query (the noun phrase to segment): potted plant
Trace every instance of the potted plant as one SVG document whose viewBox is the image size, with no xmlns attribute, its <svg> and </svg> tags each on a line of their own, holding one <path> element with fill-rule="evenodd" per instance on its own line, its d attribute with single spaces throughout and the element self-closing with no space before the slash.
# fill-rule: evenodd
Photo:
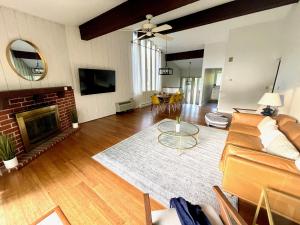
<svg viewBox="0 0 300 225">
<path fill-rule="evenodd" d="M 176 117 L 176 123 L 175 130 L 176 132 L 180 132 L 180 126 L 181 118 L 180 117 Z"/>
<path fill-rule="evenodd" d="M 3 161 L 5 166 L 7 169 L 11 169 L 17 166 L 18 165 L 18 161 L 16 155 L 15 146 L 12 140 L 6 135 L 0 135 L 0 157 Z"/>
<path fill-rule="evenodd" d="M 72 127 L 74 128 L 78 128 L 78 117 L 76 109 L 72 109 L 74 110 L 71 110 L 71 115 Z"/>
</svg>

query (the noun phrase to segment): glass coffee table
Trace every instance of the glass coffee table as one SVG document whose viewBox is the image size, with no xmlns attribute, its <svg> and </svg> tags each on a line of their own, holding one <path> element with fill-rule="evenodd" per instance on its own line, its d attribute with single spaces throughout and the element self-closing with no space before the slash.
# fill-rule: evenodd
<svg viewBox="0 0 300 225">
<path fill-rule="evenodd" d="M 171 121 L 165 121 L 161 123 L 158 125 L 158 129 L 161 133 L 158 137 L 158 142 L 163 145 L 167 147 L 175 149 L 182 150 L 190 149 L 196 146 L 198 142 L 198 137 L 199 130 L 198 126 L 195 125 L 190 123 L 185 122 L 181 122 L 180 124 L 180 128 L 179 132 L 176 132 L 176 126 L 177 122 L 173 120 L 169 120 Z"/>
</svg>

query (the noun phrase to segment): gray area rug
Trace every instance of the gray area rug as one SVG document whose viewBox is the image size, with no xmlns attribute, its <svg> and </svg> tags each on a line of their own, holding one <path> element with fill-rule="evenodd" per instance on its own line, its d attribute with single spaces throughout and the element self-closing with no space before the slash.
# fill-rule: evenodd
<svg viewBox="0 0 300 225">
<path fill-rule="evenodd" d="M 218 208 L 216 199 L 211 187 L 215 185 L 221 186 L 222 173 L 219 170 L 219 162 L 224 146 L 227 135 L 227 131 L 203 126 L 199 126 L 199 142 L 197 146 L 180 154 L 177 150 L 165 147 L 158 143 L 158 136 L 160 133 L 157 128 L 158 123 L 150 127 L 95 155 L 93 158 L 100 163 L 139 189 L 144 192 L 150 193 L 150 196 L 165 206 L 169 207 L 169 200 L 173 197 L 181 196 L 194 204 L 210 204 L 217 210 Z M 230 201 L 236 206 L 237 201 L 237 197 L 231 197 Z"/>
</svg>

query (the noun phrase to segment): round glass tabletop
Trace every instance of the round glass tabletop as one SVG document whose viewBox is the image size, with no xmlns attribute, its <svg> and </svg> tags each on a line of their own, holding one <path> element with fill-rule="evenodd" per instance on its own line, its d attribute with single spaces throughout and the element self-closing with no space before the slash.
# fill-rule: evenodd
<svg viewBox="0 0 300 225">
<path fill-rule="evenodd" d="M 190 149 L 196 146 L 198 142 L 198 139 L 197 134 L 199 133 L 199 129 L 198 126 L 185 122 L 180 122 L 180 129 L 176 131 L 176 129 L 177 121 L 171 120 L 170 121 L 166 121 L 162 122 L 158 125 L 158 129 L 161 133 L 158 137 L 158 142 L 163 145 L 170 148 L 181 150 Z"/>
<path fill-rule="evenodd" d="M 159 143 L 167 147 L 180 150 L 190 149 L 196 146 L 197 144 L 197 139 L 193 136 L 179 136 L 178 133 L 174 132 L 162 132 L 158 137 L 158 139 Z"/>
<path fill-rule="evenodd" d="M 180 131 L 178 132 L 176 132 L 176 127 L 177 121 L 171 120 L 173 121 L 167 121 L 163 122 L 158 125 L 158 130 L 163 133 L 165 132 L 169 132 L 170 135 L 179 136 L 191 136 L 195 135 L 199 133 L 199 128 L 195 125 L 185 122 L 180 122 Z"/>
</svg>

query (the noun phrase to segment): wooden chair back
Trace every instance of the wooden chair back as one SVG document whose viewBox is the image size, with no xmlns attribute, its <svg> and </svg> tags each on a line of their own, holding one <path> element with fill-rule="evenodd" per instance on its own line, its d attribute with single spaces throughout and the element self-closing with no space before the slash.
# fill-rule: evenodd
<svg viewBox="0 0 300 225">
<path fill-rule="evenodd" d="M 213 189 L 216 195 L 220 208 L 220 217 L 224 225 L 248 225 L 233 206 L 231 204 L 218 186 L 214 186 Z M 151 208 L 149 194 L 145 193 L 144 194 L 144 201 L 146 225 L 153 225 L 152 223 Z"/>
<path fill-rule="evenodd" d="M 229 201 L 223 193 L 218 186 L 214 186 L 213 189 L 214 193 L 215 192 L 220 208 L 220 215 L 222 222 L 226 225 L 248 225 L 244 220 L 239 214 L 237 210 L 233 207 Z"/>
</svg>

